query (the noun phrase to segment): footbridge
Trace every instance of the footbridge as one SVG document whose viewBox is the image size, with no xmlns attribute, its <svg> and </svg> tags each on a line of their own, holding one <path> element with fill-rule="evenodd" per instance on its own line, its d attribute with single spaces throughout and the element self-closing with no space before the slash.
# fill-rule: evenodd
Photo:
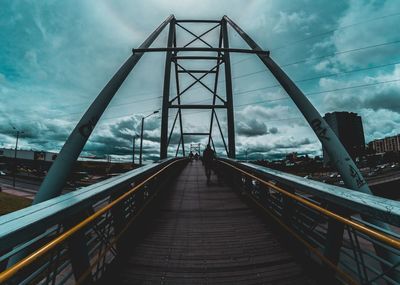
<svg viewBox="0 0 400 285">
<path fill-rule="evenodd" d="M 239 26 L 226 16 L 219 20 L 178 20 L 171 14 L 132 54 L 97 97 L 70 135 L 40 188 L 32 206 L 0 217 L 0 284 L 324 284 L 400 284 L 400 203 L 373 195 L 357 167 L 333 131 L 296 85 L 272 59 L 269 52 L 263 50 Z M 234 52 L 247 53 L 258 57 L 272 73 L 302 113 L 318 137 L 344 180 L 345 187 L 329 185 L 235 159 L 235 132 L 229 55 Z M 104 111 L 122 83 L 143 55 L 149 52 L 162 52 L 166 54 L 160 146 L 160 160 L 90 186 L 62 195 L 62 189 L 75 161 Z M 207 183 L 202 161 L 185 158 L 185 135 L 205 136 L 213 146 L 212 126 L 216 122 L 223 141 L 225 153 L 219 154 L 213 163 L 211 184 Z M 170 94 L 171 70 L 177 74 L 186 73 L 211 93 L 212 104 L 182 104 L 181 97 L 187 90 L 177 90 L 177 96 Z M 211 109 L 210 131 L 206 133 L 185 133 L 182 128 L 182 109 Z M 250 49 L 230 48 L 228 38 L 228 25 L 249 45 Z M 186 69 L 181 61 L 200 60 L 213 61 L 216 65 L 210 70 Z M 185 45 L 176 45 L 177 26 L 194 36 L 194 40 Z M 168 25 L 168 41 L 166 47 L 149 47 L 161 32 Z M 180 139 L 176 152 L 170 152 L 170 139 L 176 124 L 180 126 Z M 185 27 L 185 23 L 213 25 L 201 35 L 195 34 Z M 211 45 L 202 38 L 213 29 L 220 29 L 218 46 Z M 216 93 L 220 65 L 224 65 L 225 95 Z M 215 109 L 226 110 L 227 140 Z M 211 88 L 202 83 L 200 79 L 211 74 L 216 77 L 215 86 Z M 175 110 L 173 124 L 169 127 L 170 108 Z M 199 40 L 207 47 L 194 47 L 189 45 Z"/>
</svg>

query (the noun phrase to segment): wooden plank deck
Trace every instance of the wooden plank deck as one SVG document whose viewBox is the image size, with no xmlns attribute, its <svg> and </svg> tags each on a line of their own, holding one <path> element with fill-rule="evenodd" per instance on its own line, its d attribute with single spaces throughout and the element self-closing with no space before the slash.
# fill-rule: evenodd
<svg viewBox="0 0 400 285">
<path fill-rule="evenodd" d="M 115 284 L 272 284 L 313 284 L 295 258 L 280 244 L 278 239 L 267 224 L 241 201 L 236 193 L 226 186 L 218 186 L 214 176 L 211 185 L 207 186 L 203 167 L 200 162 L 192 162 L 184 169 L 173 186 L 169 195 L 162 204 L 159 214 L 149 221 L 152 230 L 136 245 L 130 249 L 129 256 L 126 262 L 114 276 Z"/>
</svg>

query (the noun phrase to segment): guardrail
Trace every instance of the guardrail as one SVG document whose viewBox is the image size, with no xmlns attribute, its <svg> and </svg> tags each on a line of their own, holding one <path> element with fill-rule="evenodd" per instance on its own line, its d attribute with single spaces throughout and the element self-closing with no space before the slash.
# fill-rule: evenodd
<svg viewBox="0 0 400 285">
<path fill-rule="evenodd" d="M 228 178 L 227 181 L 246 196 L 273 219 L 288 233 L 297 240 L 307 254 L 316 262 L 322 265 L 323 271 L 327 278 L 334 278 L 346 284 L 399 284 L 400 268 L 400 202 L 386 199 L 315 181 L 248 163 L 242 163 L 229 159 L 219 159 L 218 164 L 219 172 Z M 390 232 L 368 222 L 378 220 L 389 224 L 393 227 Z"/>
<path fill-rule="evenodd" d="M 129 230 L 131 225 L 153 199 L 164 185 L 176 174 L 185 163 L 185 159 L 168 159 L 155 164 L 149 165 L 61 196 L 0 217 L 0 284 L 55 284 L 76 283 L 84 284 L 94 282 L 100 279 L 122 250 L 124 234 Z"/>
</svg>

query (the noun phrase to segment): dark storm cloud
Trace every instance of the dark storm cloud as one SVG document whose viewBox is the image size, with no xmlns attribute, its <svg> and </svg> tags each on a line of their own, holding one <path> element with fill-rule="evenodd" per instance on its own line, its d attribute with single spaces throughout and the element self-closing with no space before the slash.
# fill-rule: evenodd
<svg viewBox="0 0 400 285">
<path fill-rule="evenodd" d="M 270 129 L 269 127 L 269 132 L 272 134 L 277 134 L 278 132 L 278 128 L 276 127 L 271 127 Z"/>
<path fill-rule="evenodd" d="M 251 119 L 246 122 L 244 121 L 237 122 L 236 131 L 238 135 L 242 135 L 250 137 L 253 136 L 258 136 L 263 135 L 268 133 L 267 127 L 266 124 L 256 119 Z"/>
<path fill-rule="evenodd" d="M 326 98 L 325 101 L 329 106 L 333 110 L 338 109 L 338 110 L 342 109 L 350 111 L 356 109 L 368 108 L 376 111 L 381 110 L 387 110 L 399 113 L 400 111 L 400 106 L 399 102 L 400 96 L 400 87 L 389 87 L 380 89 L 372 88 L 365 91 L 355 91 L 351 93 L 347 93 L 339 95 L 333 95 Z"/>
</svg>

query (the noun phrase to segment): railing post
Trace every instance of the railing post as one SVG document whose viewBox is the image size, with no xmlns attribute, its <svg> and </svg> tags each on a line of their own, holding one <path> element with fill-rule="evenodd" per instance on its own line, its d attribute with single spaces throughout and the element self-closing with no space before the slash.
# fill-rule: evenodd
<svg viewBox="0 0 400 285">
<path fill-rule="evenodd" d="M 74 276 L 77 282 L 78 280 L 84 284 L 92 284 L 93 280 L 90 268 L 90 261 L 89 252 L 86 241 L 87 240 L 84 233 L 85 229 L 83 229 L 75 234 L 68 240 L 67 244 L 72 268 Z M 87 216 L 83 214 L 80 214 L 71 219 L 67 221 L 64 225 L 67 229 L 74 226 Z"/>
<path fill-rule="evenodd" d="M 290 225 L 292 222 L 292 218 L 294 213 L 294 209 L 295 203 L 292 199 L 284 195 L 282 195 L 283 210 L 282 217 L 284 222 L 288 225 Z M 285 187 L 285 190 L 290 193 L 294 194 L 295 192 L 295 190 L 293 188 L 289 187 Z"/>
<path fill-rule="evenodd" d="M 122 202 L 115 206 L 111 209 L 111 217 L 114 230 L 114 236 L 118 236 L 121 232 L 123 228 L 125 223 L 125 219 L 123 219 L 124 215 L 124 205 L 125 201 L 122 201 Z M 120 238 L 116 243 L 117 256 L 116 257 L 117 261 L 119 258 L 121 253 L 123 253 L 123 240 L 122 242 Z M 111 195 L 110 200 L 112 201 L 118 198 L 122 193 L 122 191 L 117 191 Z"/>
<path fill-rule="evenodd" d="M 328 218 L 328 223 L 327 236 L 326 243 L 324 251 L 324 256 L 328 258 L 334 265 L 338 264 L 340 256 L 340 250 L 342 246 L 344 230 L 345 227 L 343 223 L 341 223 L 336 220 L 332 218 Z M 346 212 L 339 207 L 331 204 L 327 206 L 329 210 L 339 214 L 343 214 Z M 334 274 L 334 272 L 331 268 L 327 268 L 328 274 Z"/>
</svg>

